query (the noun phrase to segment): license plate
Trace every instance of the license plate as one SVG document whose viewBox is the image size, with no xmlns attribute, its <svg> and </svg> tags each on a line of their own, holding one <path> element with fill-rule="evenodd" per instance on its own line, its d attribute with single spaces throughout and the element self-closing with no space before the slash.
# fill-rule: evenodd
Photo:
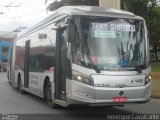
<svg viewBox="0 0 160 120">
<path fill-rule="evenodd" d="M 113 100 L 114 103 L 123 103 L 127 102 L 127 98 L 125 97 L 114 97 Z"/>
</svg>

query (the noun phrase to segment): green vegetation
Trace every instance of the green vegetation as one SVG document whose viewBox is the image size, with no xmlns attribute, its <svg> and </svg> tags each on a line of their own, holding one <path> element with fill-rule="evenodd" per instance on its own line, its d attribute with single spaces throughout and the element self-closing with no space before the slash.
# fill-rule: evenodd
<svg viewBox="0 0 160 120">
<path fill-rule="evenodd" d="M 160 72 L 160 66 L 152 66 L 152 72 Z"/>
<path fill-rule="evenodd" d="M 160 74 L 160 62 L 155 62 L 157 63 L 151 63 L 152 68 L 152 72 L 159 72 Z"/>
</svg>

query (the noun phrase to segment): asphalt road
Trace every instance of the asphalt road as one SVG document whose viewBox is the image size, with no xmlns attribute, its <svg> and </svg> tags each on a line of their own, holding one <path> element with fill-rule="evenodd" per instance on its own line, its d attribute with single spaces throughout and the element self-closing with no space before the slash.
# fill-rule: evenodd
<svg viewBox="0 0 160 120">
<path fill-rule="evenodd" d="M 160 116 L 160 99 L 151 99 L 151 101 L 147 103 L 143 104 L 137 104 L 127 105 L 123 107 L 96 107 L 72 106 L 68 108 L 50 109 L 46 104 L 44 100 L 40 98 L 28 93 L 24 95 L 20 94 L 16 89 L 12 88 L 10 84 L 8 82 L 6 75 L 6 73 L 0 73 L 0 111 L 1 115 L 0 118 L 3 120 L 7 120 L 4 118 L 8 117 L 11 119 L 12 117 L 19 120 L 33 120 L 31 119 L 37 120 L 35 119 L 42 120 L 51 120 L 49 119 L 58 120 L 63 120 L 61 119 L 68 120 L 101 120 L 99 119 L 106 120 L 108 117 L 108 115 L 114 115 L 119 114 L 123 115 L 127 114 L 131 115 L 142 114 L 159 114 Z"/>
</svg>

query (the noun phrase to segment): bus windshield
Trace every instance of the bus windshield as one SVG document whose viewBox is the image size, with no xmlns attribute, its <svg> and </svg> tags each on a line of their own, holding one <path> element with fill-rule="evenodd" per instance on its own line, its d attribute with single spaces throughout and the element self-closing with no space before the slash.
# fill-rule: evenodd
<svg viewBox="0 0 160 120">
<path fill-rule="evenodd" d="M 76 24 L 79 31 L 78 32 L 80 37 L 77 41 L 75 49 L 76 52 L 79 52 L 79 59 L 81 59 L 79 63 L 80 64 L 87 66 L 89 66 L 90 63 L 94 63 L 99 69 L 100 70 L 108 71 L 109 70 L 131 70 L 135 69 L 136 66 L 141 67 L 145 65 L 145 58 L 146 54 L 145 49 L 146 48 L 145 41 L 145 33 L 144 24 L 143 20 L 139 20 L 123 18 L 91 17 L 81 17 L 77 23 Z"/>
</svg>

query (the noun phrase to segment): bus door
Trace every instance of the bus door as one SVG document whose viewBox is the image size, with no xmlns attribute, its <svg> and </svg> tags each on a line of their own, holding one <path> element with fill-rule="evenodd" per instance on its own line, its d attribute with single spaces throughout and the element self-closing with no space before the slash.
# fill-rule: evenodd
<svg viewBox="0 0 160 120">
<path fill-rule="evenodd" d="M 64 100 L 65 102 L 66 98 L 66 76 L 67 70 L 66 65 L 66 61 L 67 45 L 67 41 L 66 43 L 67 39 L 66 36 L 67 31 L 67 27 L 65 27 L 57 29 L 57 34 L 56 49 L 56 56 L 55 71 L 55 98 L 60 100 Z"/>
<path fill-rule="evenodd" d="M 24 86 L 25 88 L 29 88 L 29 58 L 30 44 L 30 40 L 29 40 L 25 42 L 25 52 L 24 65 Z"/>
</svg>

